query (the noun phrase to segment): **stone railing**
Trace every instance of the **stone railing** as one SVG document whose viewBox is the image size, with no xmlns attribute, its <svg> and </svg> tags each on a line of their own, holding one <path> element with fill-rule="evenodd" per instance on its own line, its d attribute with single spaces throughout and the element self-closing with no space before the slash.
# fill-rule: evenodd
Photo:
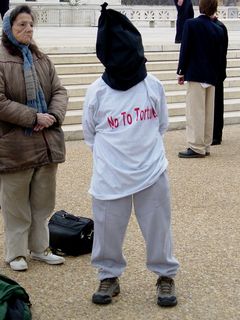
<svg viewBox="0 0 240 320">
<path fill-rule="evenodd" d="M 100 5 L 89 5 L 85 4 L 79 5 L 70 5 L 67 3 L 45 4 L 34 4 L 31 2 L 32 7 L 37 16 L 37 24 L 40 26 L 82 26 L 87 27 L 92 26 L 96 26 L 100 12 Z M 174 26 L 176 18 L 176 10 L 175 6 L 125 6 L 113 5 L 108 7 L 119 11 L 126 15 L 134 23 L 140 26 L 156 26 L 160 25 L 167 26 Z M 240 7 L 229 7 L 223 6 L 218 9 L 219 20 L 240 19 Z M 199 14 L 198 7 L 194 7 L 196 17 Z"/>
</svg>

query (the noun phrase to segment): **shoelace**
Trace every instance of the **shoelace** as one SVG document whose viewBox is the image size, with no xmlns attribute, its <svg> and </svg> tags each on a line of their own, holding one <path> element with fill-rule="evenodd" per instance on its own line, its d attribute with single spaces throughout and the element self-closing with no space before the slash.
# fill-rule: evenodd
<svg viewBox="0 0 240 320">
<path fill-rule="evenodd" d="M 108 290 L 111 285 L 111 284 L 115 282 L 115 279 L 107 279 L 102 281 L 101 280 L 98 291 L 108 291 Z"/>
<path fill-rule="evenodd" d="M 158 279 L 157 283 L 157 287 L 160 288 L 161 292 L 166 294 L 170 294 L 172 290 L 173 279 L 172 281 L 172 279 L 164 278 L 160 278 L 162 279 Z"/>
<path fill-rule="evenodd" d="M 26 260 L 25 257 L 21 256 L 18 257 L 13 260 L 16 261 L 20 261 L 22 259 L 25 261 Z"/>
<path fill-rule="evenodd" d="M 44 251 L 44 255 L 47 256 L 52 254 L 52 252 L 50 248 L 48 248 Z"/>
</svg>

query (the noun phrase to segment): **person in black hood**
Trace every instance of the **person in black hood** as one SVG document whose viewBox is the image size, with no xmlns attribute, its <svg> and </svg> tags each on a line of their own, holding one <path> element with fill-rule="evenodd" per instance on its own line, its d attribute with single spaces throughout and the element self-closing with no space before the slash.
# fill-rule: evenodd
<svg viewBox="0 0 240 320">
<path fill-rule="evenodd" d="M 147 60 L 144 55 L 144 49 L 142 43 L 141 34 L 129 20 L 127 17 L 116 11 L 111 9 L 106 10 L 107 3 L 102 4 L 102 12 L 99 20 L 99 24 L 97 36 L 96 50 L 97 56 L 101 62 L 105 67 L 105 71 L 102 77 L 105 82 L 112 88 L 118 90 L 127 90 L 141 81 L 147 76 L 147 72 L 145 64 Z"/>
<path fill-rule="evenodd" d="M 94 224 L 94 240 L 91 261 L 93 266 L 98 269 L 99 287 L 92 297 L 92 302 L 96 304 L 107 304 L 112 301 L 112 297 L 118 295 L 120 291 L 119 278 L 124 271 L 126 264 L 122 251 L 123 242 L 133 205 L 137 219 L 146 242 L 147 254 L 147 268 L 158 276 L 157 283 L 157 305 L 162 306 L 175 306 L 177 301 L 173 279 L 177 272 L 179 265 L 172 252 L 170 193 L 167 172 L 167 160 L 165 154 L 162 137 L 168 126 L 168 113 L 163 86 L 159 80 L 146 71 L 144 51 L 141 35 L 125 15 L 111 9 L 106 10 L 107 4 L 104 2 L 99 20 L 96 49 L 96 53 L 99 59 L 105 67 L 104 74 L 89 86 L 84 102 L 83 125 L 84 139 L 93 151 L 93 173 L 89 192 L 92 196 L 92 205 Z"/>
</svg>

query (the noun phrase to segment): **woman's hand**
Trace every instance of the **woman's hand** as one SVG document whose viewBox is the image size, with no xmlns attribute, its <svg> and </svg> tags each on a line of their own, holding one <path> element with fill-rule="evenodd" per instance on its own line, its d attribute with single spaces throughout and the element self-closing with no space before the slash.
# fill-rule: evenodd
<svg viewBox="0 0 240 320">
<path fill-rule="evenodd" d="M 51 126 L 56 122 L 56 118 L 54 116 L 47 113 L 37 113 L 37 124 L 35 125 L 33 130 L 35 131 L 39 131 L 45 129 L 43 128 L 47 128 Z"/>
</svg>

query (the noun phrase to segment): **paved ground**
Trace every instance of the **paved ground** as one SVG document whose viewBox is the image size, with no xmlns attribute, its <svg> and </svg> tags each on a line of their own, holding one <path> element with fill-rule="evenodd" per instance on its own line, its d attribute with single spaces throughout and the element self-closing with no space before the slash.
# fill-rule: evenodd
<svg viewBox="0 0 240 320">
<path fill-rule="evenodd" d="M 172 194 L 173 230 L 175 246 L 175 253 L 181 264 L 181 268 L 176 278 L 177 293 L 179 302 L 177 307 L 165 310 L 158 307 L 155 300 L 155 287 L 156 277 L 145 269 L 145 250 L 143 240 L 133 214 L 124 243 L 124 252 L 129 265 L 121 279 L 121 294 L 114 300 L 113 304 L 105 307 L 96 306 L 91 303 L 91 296 L 98 285 L 96 278 L 96 271 L 90 266 L 90 255 L 81 256 L 76 258 L 68 257 L 64 266 L 49 266 L 33 261 L 29 261 L 29 271 L 22 273 L 13 272 L 3 261 L 4 251 L 3 245 L 4 239 L 2 221 L 0 217 L 0 267 L 2 273 L 14 279 L 24 286 L 29 294 L 33 305 L 32 310 L 34 320 L 93 320 L 97 319 L 136 320 L 156 319 L 173 320 L 240 320 L 239 306 L 240 296 L 239 262 L 240 258 L 239 242 L 240 238 L 239 210 L 240 206 L 239 190 L 240 172 L 239 168 L 240 158 L 240 125 L 225 126 L 222 146 L 212 147 L 211 156 L 203 159 L 179 159 L 176 154 L 185 147 L 185 131 L 170 131 L 166 133 L 165 140 L 167 154 L 169 161 L 169 172 Z M 59 167 L 58 178 L 56 210 L 63 209 L 74 214 L 91 217 L 91 200 L 87 192 L 91 175 L 91 154 L 83 141 L 67 142 L 67 161 Z M 96 29 L 74 28 L 37 28 L 36 39 L 41 47 L 54 47 L 60 44 L 67 47 L 94 48 Z M 157 29 L 141 29 L 145 45 L 164 44 L 173 45 L 174 29 L 167 28 Z M 230 32 L 230 44 L 236 44 L 239 37 L 239 32 Z"/>
<path fill-rule="evenodd" d="M 90 255 L 81 256 L 76 258 L 68 257 L 64 266 L 50 266 L 34 261 L 29 261 L 29 270 L 23 273 L 13 272 L 3 261 L 3 231 L 1 222 L 0 235 L 0 253 L 2 257 L 0 264 L 1 272 L 19 282 L 29 292 L 33 306 L 33 320 L 77 320 L 81 319 L 92 320 L 98 319 L 139 320 L 153 319 L 176 320 L 240 320 L 239 306 L 240 296 L 239 264 L 240 258 L 239 242 L 240 238 L 239 209 L 240 205 L 239 190 L 240 172 L 239 168 L 240 158 L 240 125 L 225 126 L 223 144 L 219 146 L 212 147 L 211 156 L 203 159 L 178 159 L 177 152 L 185 147 L 185 131 L 170 131 L 166 133 L 165 140 L 167 154 L 169 161 L 169 171 L 172 194 L 173 229 L 176 255 L 180 262 L 181 268 L 176 278 L 176 282 L 179 305 L 173 309 L 164 310 L 155 304 L 155 288 L 156 276 L 145 269 L 145 252 L 143 240 L 133 214 L 131 219 L 124 245 L 124 252 L 129 265 L 121 279 L 121 293 L 114 301 L 112 305 L 102 307 L 91 304 L 91 296 L 98 284 L 95 271 L 90 264 Z M 67 142 L 67 161 L 59 167 L 56 210 L 64 209 L 77 215 L 91 216 L 91 205 L 90 197 L 87 193 L 91 174 L 91 154 L 83 141 Z"/>
</svg>

